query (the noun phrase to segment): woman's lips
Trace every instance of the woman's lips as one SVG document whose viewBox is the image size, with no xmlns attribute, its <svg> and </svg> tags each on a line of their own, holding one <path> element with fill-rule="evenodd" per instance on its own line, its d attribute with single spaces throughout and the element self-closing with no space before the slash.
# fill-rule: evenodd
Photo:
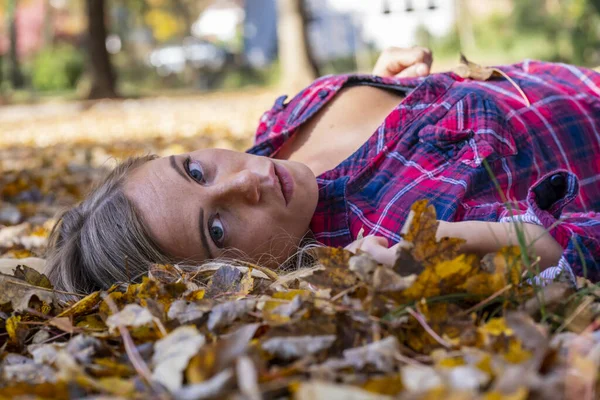
<svg viewBox="0 0 600 400">
<path fill-rule="evenodd" d="M 292 176 L 287 168 L 275 162 L 275 173 L 280 181 L 281 185 L 282 192 L 287 206 L 290 202 L 292 198 L 294 192 L 295 184 Z"/>
</svg>

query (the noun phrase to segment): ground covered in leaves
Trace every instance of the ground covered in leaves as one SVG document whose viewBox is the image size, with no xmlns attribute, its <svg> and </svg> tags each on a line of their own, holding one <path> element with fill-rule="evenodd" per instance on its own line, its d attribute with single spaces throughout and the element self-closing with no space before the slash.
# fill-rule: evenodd
<svg viewBox="0 0 600 400">
<path fill-rule="evenodd" d="M 155 265 L 141 282 L 124 282 L 86 297 L 54 291 L 48 279 L 31 267 L 39 268 L 55 211 L 78 201 L 92 182 L 119 159 L 129 155 L 152 152 L 170 154 L 213 145 L 244 149 L 252 134 L 226 124 L 239 110 L 238 106 L 189 135 L 183 127 L 166 134 L 146 110 L 140 123 L 125 101 L 61 117 L 39 115 L 30 124 L 5 121 L 22 140 L 6 135 L 0 138 L 0 272 L 0 398 L 78 398 L 201 399 L 216 398 L 255 399 L 512 399 L 596 399 L 600 358 L 600 288 L 584 280 L 577 281 L 578 289 L 560 281 L 542 287 L 535 284 L 535 266 L 524 267 L 519 248 L 507 248 L 483 258 L 457 254 L 458 240 L 435 241 L 436 217 L 426 203 L 417 203 L 404 233 L 405 243 L 394 266 L 379 265 L 366 254 L 352 254 L 340 249 L 321 248 L 310 250 L 316 266 L 283 274 L 251 264 L 190 266 Z M 107 141 L 95 136 L 98 125 L 131 120 L 154 129 L 151 139 L 119 134 Z M 36 143 L 29 135 L 44 127 L 59 134 Z M 70 140 L 73 129 L 90 129 L 92 137 Z M 106 107 L 123 107 L 119 115 L 101 117 Z M 162 111 L 179 116 L 168 101 Z"/>
<path fill-rule="evenodd" d="M 0 274 L 0 341 L 2 345 L 0 397 L 13 398 L 27 394 L 45 398 L 59 398 L 107 395 L 125 398 L 204 399 L 208 398 L 385 399 L 530 399 L 595 398 L 600 350 L 600 336 L 596 330 L 600 290 L 583 279 L 577 292 L 568 284 L 556 282 L 542 288 L 529 284 L 531 277 L 523 273 L 519 248 L 508 248 L 480 259 L 469 255 L 457 255 L 458 239 L 435 240 L 436 223 L 434 210 L 423 202 L 413 205 L 413 217 L 404 236 L 406 241 L 394 266 L 379 265 L 366 254 L 354 255 L 342 249 L 318 248 L 311 251 L 316 266 L 282 275 L 252 264 L 191 266 L 155 265 L 141 283 L 123 283 L 72 301 L 62 301 L 71 295 L 54 291 L 46 277 L 27 267 L 18 267 L 12 276 Z"/>
</svg>

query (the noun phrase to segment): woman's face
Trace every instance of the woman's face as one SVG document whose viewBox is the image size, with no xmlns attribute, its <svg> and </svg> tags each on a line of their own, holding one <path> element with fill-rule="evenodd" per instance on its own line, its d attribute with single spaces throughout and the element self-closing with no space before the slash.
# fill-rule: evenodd
<svg viewBox="0 0 600 400">
<path fill-rule="evenodd" d="M 315 176 L 307 166 L 297 162 L 278 160 L 233 151 L 216 149 L 206 149 L 185 154 L 157 159 L 149 162 L 134 171 L 125 183 L 125 193 L 135 204 L 154 239 L 166 253 L 179 259 L 199 262 L 220 256 L 242 258 L 272 266 L 277 262 L 281 262 L 295 251 L 301 239 L 307 231 L 317 203 L 318 191 Z"/>
</svg>

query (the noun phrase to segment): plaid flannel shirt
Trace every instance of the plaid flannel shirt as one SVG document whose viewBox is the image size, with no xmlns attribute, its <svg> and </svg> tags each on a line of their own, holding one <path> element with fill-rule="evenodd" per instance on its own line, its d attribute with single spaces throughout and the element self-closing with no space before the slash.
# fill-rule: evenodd
<svg viewBox="0 0 600 400">
<path fill-rule="evenodd" d="M 405 96 L 366 142 L 354 153 L 335 168 L 318 176 L 319 202 L 310 227 L 319 241 L 330 246 L 346 246 L 355 239 L 363 226 L 365 233 L 384 236 L 393 244 L 401 240 L 400 231 L 412 204 L 419 199 L 427 199 L 434 205 L 439 219 L 449 221 L 473 220 L 503 222 L 519 219 L 524 222 L 538 224 L 547 229 L 565 251 L 558 265 L 543 272 L 542 279 L 554 278 L 562 272 L 572 279 L 576 275 L 584 275 L 593 280 L 600 280 L 600 212 L 600 176 L 600 74 L 590 70 L 563 64 L 526 61 L 520 64 L 500 67 L 524 92 L 531 106 L 506 78 L 497 78 L 484 82 L 461 78 L 453 73 L 435 74 L 425 78 L 398 79 L 358 75 L 327 76 L 319 79 L 287 103 L 284 95 L 261 118 L 254 145 L 248 152 L 271 157 L 298 128 L 335 96 L 341 88 L 356 85 L 368 85 L 396 91 Z M 500 194 L 484 163 L 485 159 L 501 190 Z M 504 197 L 512 203 L 512 213 L 508 210 Z"/>
</svg>

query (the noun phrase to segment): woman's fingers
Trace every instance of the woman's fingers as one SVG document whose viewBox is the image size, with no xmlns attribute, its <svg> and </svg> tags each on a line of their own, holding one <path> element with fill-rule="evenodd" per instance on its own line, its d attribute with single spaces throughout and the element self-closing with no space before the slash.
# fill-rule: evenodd
<svg viewBox="0 0 600 400">
<path fill-rule="evenodd" d="M 401 75 L 401 77 L 415 77 L 428 75 L 433 59 L 431 51 L 429 49 L 421 47 L 414 47 L 409 49 L 393 47 L 383 51 L 376 64 L 373 71 L 373 75 L 385 77 L 399 76 L 405 70 L 411 67 L 415 67 L 410 71 L 406 72 L 406 75 Z"/>
<path fill-rule="evenodd" d="M 370 235 L 372 236 L 367 236 L 361 239 L 356 240 L 344 248 L 354 253 L 359 249 L 365 251 L 365 247 L 370 247 L 368 248 L 380 246 L 383 247 L 388 248 L 388 242 L 386 238 L 378 236 L 374 236 Z"/>
<path fill-rule="evenodd" d="M 397 245 L 390 248 L 388 248 L 388 240 L 385 238 L 377 236 L 367 236 L 364 238 L 356 241 L 347 246 L 345 249 L 355 253 L 359 250 L 368 253 L 373 259 L 379 263 L 389 265 L 393 265 L 395 261 Z"/>
<path fill-rule="evenodd" d="M 406 68 L 399 73 L 394 76 L 401 78 L 405 78 L 420 77 L 429 75 L 430 71 L 430 65 L 423 63 L 418 63 Z"/>
</svg>

